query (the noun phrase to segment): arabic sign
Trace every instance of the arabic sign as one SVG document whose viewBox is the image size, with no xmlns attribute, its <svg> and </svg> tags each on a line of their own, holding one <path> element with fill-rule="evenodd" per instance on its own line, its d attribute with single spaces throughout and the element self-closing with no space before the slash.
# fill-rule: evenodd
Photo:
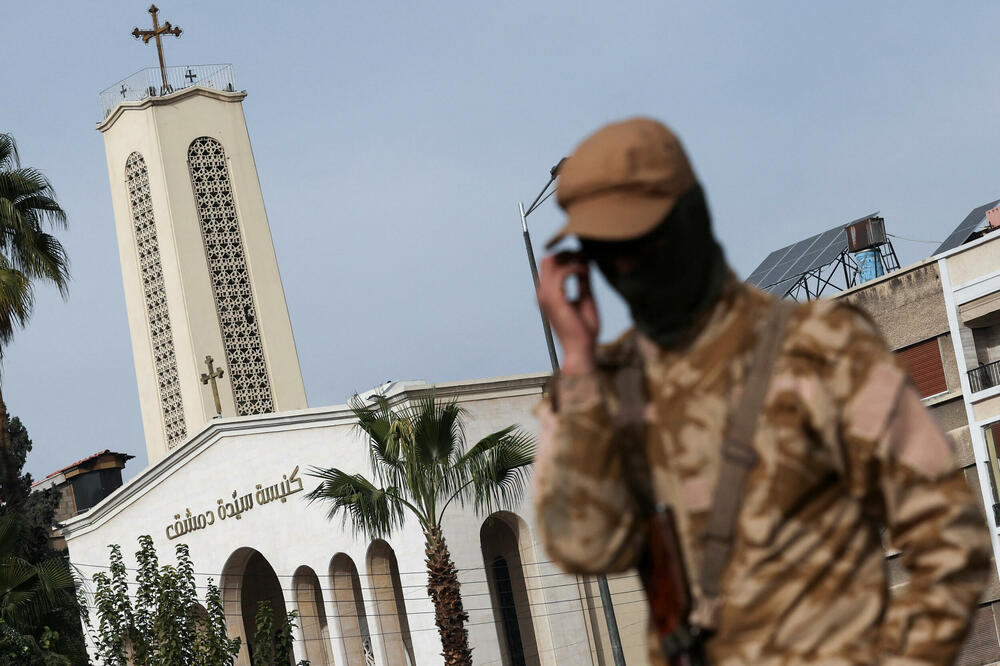
<svg viewBox="0 0 1000 666">
<path fill-rule="evenodd" d="M 303 482 L 298 476 L 299 466 L 296 466 L 290 474 L 282 475 L 282 481 L 265 487 L 261 484 L 255 484 L 256 491 L 241 495 L 235 490 L 231 493 L 232 501 L 226 501 L 222 498 L 217 499 L 217 508 L 208 510 L 193 515 L 190 508 L 186 508 L 184 514 L 179 513 L 174 515 L 175 522 L 166 526 L 165 531 L 168 539 L 174 539 L 194 531 L 203 529 L 230 518 L 241 520 L 243 513 L 275 501 L 286 502 L 287 496 L 303 490 Z"/>
</svg>

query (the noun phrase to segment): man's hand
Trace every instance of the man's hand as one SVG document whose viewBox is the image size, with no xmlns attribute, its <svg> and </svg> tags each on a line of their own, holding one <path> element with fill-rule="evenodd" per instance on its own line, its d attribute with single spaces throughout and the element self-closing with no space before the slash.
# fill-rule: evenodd
<svg viewBox="0 0 1000 666">
<path fill-rule="evenodd" d="M 595 353 L 600 324 L 597 308 L 590 286 L 588 265 L 580 253 L 562 252 L 542 259 L 537 293 L 539 304 L 562 345 L 564 354 L 562 372 L 567 375 L 587 374 L 596 370 Z M 575 275 L 578 282 L 578 296 L 574 301 L 569 300 L 566 291 L 566 281 Z"/>
</svg>

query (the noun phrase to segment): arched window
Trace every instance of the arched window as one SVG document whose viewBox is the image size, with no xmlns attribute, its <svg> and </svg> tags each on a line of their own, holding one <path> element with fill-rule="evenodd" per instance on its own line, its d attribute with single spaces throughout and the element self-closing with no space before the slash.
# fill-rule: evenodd
<svg viewBox="0 0 1000 666">
<path fill-rule="evenodd" d="M 370 587 L 377 610 L 377 634 L 381 638 L 386 662 L 403 666 L 415 664 L 414 653 L 402 590 L 397 560 L 393 550 L 385 540 L 378 539 L 372 542 L 367 555 Z"/>
<path fill-rule="evenodd" d="M 512 666 L 526 666 L 518 619 L 517 610 L 511 579 L 509 566 L 505 558 L 499 556 L 494 559 L 492 566 L 492 573 L 495 589 L 495 605 L 499 608 L 507 650 L 507 655 Z"/>
<path fill-rule="evenodd" d="M 317 575 L 310 567 L 302 566 L 296 572 L 293 578 L 293 584 L 306 657 L 311 666 L 333 666 L 334 660 L 331 651 L 329 628 L 321 589 Z"/>
<path fill-rule="evenodd" d="M 330 566 L 330 577 L 332 584 L 334 604 L 339 622 L 341 639 L 350 665 L 374 663 L 370 632 L 366 615 L 358 571 L 352 559 L 344 553 L 339 553 L 332 558 Z"/>
<path fill-rule="evenodd" d="M 168 310 L 158 240 L 152 206 L 148 171 L 143 157 L 138 152 L 132 152 L 127 159 L 125 173 L 138 262 L 154 363 L 165 438 L 168 448 L 173 448 L 187 437 L 172 332 Z"/>
<path fill-rule="evenodd" d="M 257 312 L 246 260 L 241 227 L 236 208 L 225 151 L 218 141 L 209 137 L 200 137 L 192 142 L 188 151 L 188 162 L 226 356 L 229 376 L 238 415 L 269 413 L 274 411 L 270 380 L 260 335 Z"/>
<path fill-rule="evenodd" d="M 497 512 L 488 517 L 483 523 L 480 534 L 483 559 L 492 605 L 495 626 L 500 649 L 503 666 L 539 666 L 540 662 L 532 614 L 532 607 L 522 565 L 534 563 L 530 553 L 530 538 L 523 544 L 522 539 L 528 537 L 527 526 L 521 518 L 509 512 Z M 528 558 L 522 557 L 522 552 L 529 552 Z"/>
</svg>

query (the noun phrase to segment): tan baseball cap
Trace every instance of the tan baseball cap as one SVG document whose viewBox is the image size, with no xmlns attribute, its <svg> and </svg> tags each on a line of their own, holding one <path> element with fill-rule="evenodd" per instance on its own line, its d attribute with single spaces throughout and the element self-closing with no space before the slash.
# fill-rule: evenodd
<svg viewBox="0 0 1000 666">
<path fill-rule="evenodd" d="M 607 125 L 583 141 L 560 167 L 557 189 L 558 202 L 568 215 L 568 222 L 545 246 L 549 248 L 569 235 L 598 240 L 627 240 L 641 236 L 655 228 L 672 209 L 679 197 L 698 184 L 681 143 L 673 132 L 660 122 L 647 118 L 638 117 Z"/>
</svg>

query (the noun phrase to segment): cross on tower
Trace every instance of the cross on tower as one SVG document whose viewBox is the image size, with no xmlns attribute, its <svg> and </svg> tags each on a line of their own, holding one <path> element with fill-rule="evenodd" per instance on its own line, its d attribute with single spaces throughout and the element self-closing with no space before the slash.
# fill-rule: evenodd
<svg viewBox="0 0 1000 666">
<path fill-rule="evenodd" d="M 192 72 L 190 68 L 188 68 L 186 73 L 184 76 L 184 78 L 188 79 L 189 83 L 193 85 L 193 81 L 197 78 L 197 74 Z"/>
<path fill-rule="evenodd" d="M 217 416 L 221 416 L 222 412 L 220 398 L 217 384 L 217 380 L 223 377 L 224 372 L 222 368 L 214 368 L 213 363 L 213 359 L 210 355 L 206 355 L 205 362 L 208 368 L 208 373 L 202 373 L 200 378 L 203 385 L 207 385 L 210 381 L 214 400 Z"/>
<path fill-rule="evenodd" d="M 131 33 L 136 39 L 142 39 L 143 43 L 148 43 L 151 39 L 155 39 L 158 55 L 163 87 L 163 91 L 169 90 L 169 86 L 167 80 L 161 39 L 161 35 L 172 35 L 178 37 L 182 34 L 181 28 L 172 26 L 169 21 L 165 22 L 161 27 L 158 22 L 158 9 L 155 4 L 150 6 L 148 11 L 152 16 L 153 26 L 153 30 L 140 30 L 137 26 Z"/>
</svg>

